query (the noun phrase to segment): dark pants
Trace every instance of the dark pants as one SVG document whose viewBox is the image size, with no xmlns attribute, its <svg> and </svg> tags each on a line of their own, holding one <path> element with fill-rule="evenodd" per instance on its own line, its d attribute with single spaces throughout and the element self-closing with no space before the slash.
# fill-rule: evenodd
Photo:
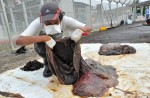
<svg viewBox="0 0 150 98">
<path fill-rule="evenodd" d="M 34 45 L 34 49 L 39 55 L 40 56 L 44 59 L 43 60 L 44 65 L 48 65 L 46 58 L 46 52 L 45 43 L 44 42 L 40 42 L 35 44 Z"/>
<path fill-rule="evenodd" d="M 146 21 L 149 17 L 149 15 L 146 15 Z"/>
<path fill-rule="evenodd" d="M 40 43 L 35 43 L 34 45 L 34 49 L 43 59 L 43 61 L 44 65 L 48 67 L 48 61 L 47 63 L 46 53 L 45 42 L 38 42 Z M 62 34 L 57 34 L 53 35 L 48 35 L 51 36 L 54 40 L 58 39 L 61 39 L 62 38 Z M 44 35 L 43 31 L 42 33 L 41 31 L 40 35 Z"/>
</svg>

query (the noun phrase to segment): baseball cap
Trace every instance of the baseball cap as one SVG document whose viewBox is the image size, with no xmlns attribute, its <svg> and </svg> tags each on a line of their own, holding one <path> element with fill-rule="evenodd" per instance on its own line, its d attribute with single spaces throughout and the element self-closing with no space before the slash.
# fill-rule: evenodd
<svg viewBox="0 0 150 98">
<path fill-rule="evenodd" d="M 59 18 L 59 15 L 61 11 L 60 8 L 54 3 L 51 2 L 44 4 L 41 8 L 40 14 L 41 12 L 40 19 L 41 23 L 42 23 L 49 20 L 55 20 Z"/>
</svg>

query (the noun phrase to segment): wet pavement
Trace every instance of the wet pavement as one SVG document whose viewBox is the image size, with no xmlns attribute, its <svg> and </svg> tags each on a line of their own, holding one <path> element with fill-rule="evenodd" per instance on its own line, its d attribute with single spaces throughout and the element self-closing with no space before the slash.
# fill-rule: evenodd
<svg viewBox="0 0 150 98">
<path fill-rule="evenodd" d="M 139 23 L 135 23 L 131 25 L 127 25 L 121 26 L 115 28 L 109 29 L 105 31 L 100 31 L 94 32 L 85 37 L 82 38 L 81 43 L 149 43 L 150 41 L 150 26 L 145 26 L 144 27 L 143 22 L 137 22 Z"/>
</svg>

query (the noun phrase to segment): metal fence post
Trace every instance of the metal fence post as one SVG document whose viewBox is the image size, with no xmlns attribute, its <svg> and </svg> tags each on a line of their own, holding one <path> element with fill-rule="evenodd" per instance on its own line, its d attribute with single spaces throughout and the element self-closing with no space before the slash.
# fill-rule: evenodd
<svg viewBox="0 0 150 98">
<path fill-rule="evenodd" d="M 91 6 L 92 8 L 91 1 L 91 0 L 90 1 L 90 24 L 92 28 L 92 13 Z"/>
<path fill-rule="evenodd" d="M 104 21 L 103 10 L 103 0 L 101 0 L 101 17 L 102 27 L 104 24 L 103 19 Z"/>
<path fill-rule="evenodd" d="M 134 3 L 133 12 L 133 16 L 134 20 L 133 18 L 134 22 L 136 19 L 136 0 L 134 0 L 133 3 Z"/>
<path fill-rule="evenodd" d="M 143 16 L 143 6 L 140 7 L 141 11 L 141 16 Z"/>
<path fill-rule="evenodd" d="M 43 5 L 44 3 L 44 1 L 42 0 L 40 0 L 40 5 Z"/>
<path fill-rule="evenodd" d="M 10 13 L 12 21 L 14 31 L 15 35 L 17 33 L 16 26 L 13 13 L 12 8 L 10 8 Z"/>
<path fill-rule="evenodd" d="M 2 10 L 3 10 L 4 20 L 6 24 L 7 32 L 6 32 L 8 36 L 9 40 L 9 41 L 11 44 L 12 49 L 14 49 L 14 47 L 11 35 L 10 34 L 10 30 L 9 26 L 6 12 L 5 8 L 5 4 L 4 4 L 3 0 L 1 0 Z"/>
<path fill-rule="evenodd" d="M 119 6 L 118 8 L 118 1 L 117 3 L 117 24 L 119 24 L 119 20 L 118 11 Z"/>
<path fill-rule="evenodd" d="M 1 18 L 4 31 L 4 33 L 7 33 L 6 22 L 5 24 L 3 13 L 0 13 Z"/>
<path fill-rule="evenodd" d="M 23 7 L 23 10 L 25 21 L 26 28 L 28 25 L 28 19 L 26 11 L 25 3 L 23 1 L 22 3 Z"/>
<path fill-rule="evenodd" d="M 75 18 L 75 11 L 74 0 L 72 0 L 73 8 L 73 18 Z"/>
</svg>

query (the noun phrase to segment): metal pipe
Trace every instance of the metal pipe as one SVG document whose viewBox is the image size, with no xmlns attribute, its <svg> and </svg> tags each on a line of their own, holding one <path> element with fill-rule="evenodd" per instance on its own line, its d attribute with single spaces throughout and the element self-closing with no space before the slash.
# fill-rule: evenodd
<svg viewBox="0 0 150 98">
<path fill-rule="evenodd" d="M 112 28 L 113 27 L 112 18 L 112 15 L 109 16 L 111 16 L 110 21 L 111 19 L 110 23 L 111 22 L 110 24 Z M 110 13 L 111 14 L 111 1 L 109 1 L 109 5 Z"/>
<path fill-rule="evenodd" d="M 10 30 L 9 26 L 6 12 L 4 2 L 5 1 L 1 0 L 2 9 L 3 11 L 4 19 L 6 24 L 7 32 L 6 32 L 8 36 L 9 40 L 9 41 L 11 44 L 12 49 L 14 49 L 14 47 L 11 35 L 10 34 Z"/>
<path fill-rule="evenodd" d="M 133 15 L 134 20 L 133 18 L 134 22 L 136 19 L 136 0 L 134 0 L 133 4 L 134 2 L 133 13 L 134 17 Z"/>
<path fill-rule="evenodd" d="M 3 14 L 4 13 L 0 13 L 1 18 L 4 31 L 5 35 L 7 32 L 6 24 L 4 20 L 5 20 Z"/>
<path fill-rule="evenodd" d="M 26 10 L 25 4 L 26 3 L 22 2 L 23 8 L 23 10 L 25 22 L 26 28 L 28 25 L 28 20 Z"/>
<path fill-rule="evenodd" d="M 45 3 L 44 2 L 43 0 L 40 0 L 40 4 L 41 6 Z"/>
<path fill-rule="evenodd" d="M 90 1 L 90 21 L 91 19 L 90 24 L 92 28 L 92 12 L 91 8 L 92 4 L 91 6 L 91 0 Z"/>
<path fill-rule="evenodd" d="M 116 16 L 117 14 L 117 26 L 119 24 L 119 20 L 118 13 L 119 9 L 118 11 L 118 5 L 120 1 L 121 0 L 114 0 L 114 1 L 117 5 L 116 13 L 117 11 Z"/>
<path fill-rule="evenodd" d="M 143 6 L 141 6 L 141 16 L 143 16 Z"/>
<path fill-rule="evenodd" d="M 102 20 L 104 20 L 103 9 L 103 0 L 101 0 L 101 17 L 102 27 L 104 25 L 104 21 Z"/>
<path fill-rule="evenodd" d="M 118 3 L 116 3 L 117 5 L 116 13 L 117 19 L 117 25 L 118 23 Z"/>
<path fill-rule="evenodd" d="M 16 26 L 13 13 L 12 10 L 12 8 L 10 8 L 11 19 L 12 21 L 14 32 L 15 33 L 17 33 Z"/>
<path fill-rule="evenodd" d="M 73 18 L 75 18 L 75 11 L 74 0 L 72 0 L 73 8 Z"/>
</svg>

